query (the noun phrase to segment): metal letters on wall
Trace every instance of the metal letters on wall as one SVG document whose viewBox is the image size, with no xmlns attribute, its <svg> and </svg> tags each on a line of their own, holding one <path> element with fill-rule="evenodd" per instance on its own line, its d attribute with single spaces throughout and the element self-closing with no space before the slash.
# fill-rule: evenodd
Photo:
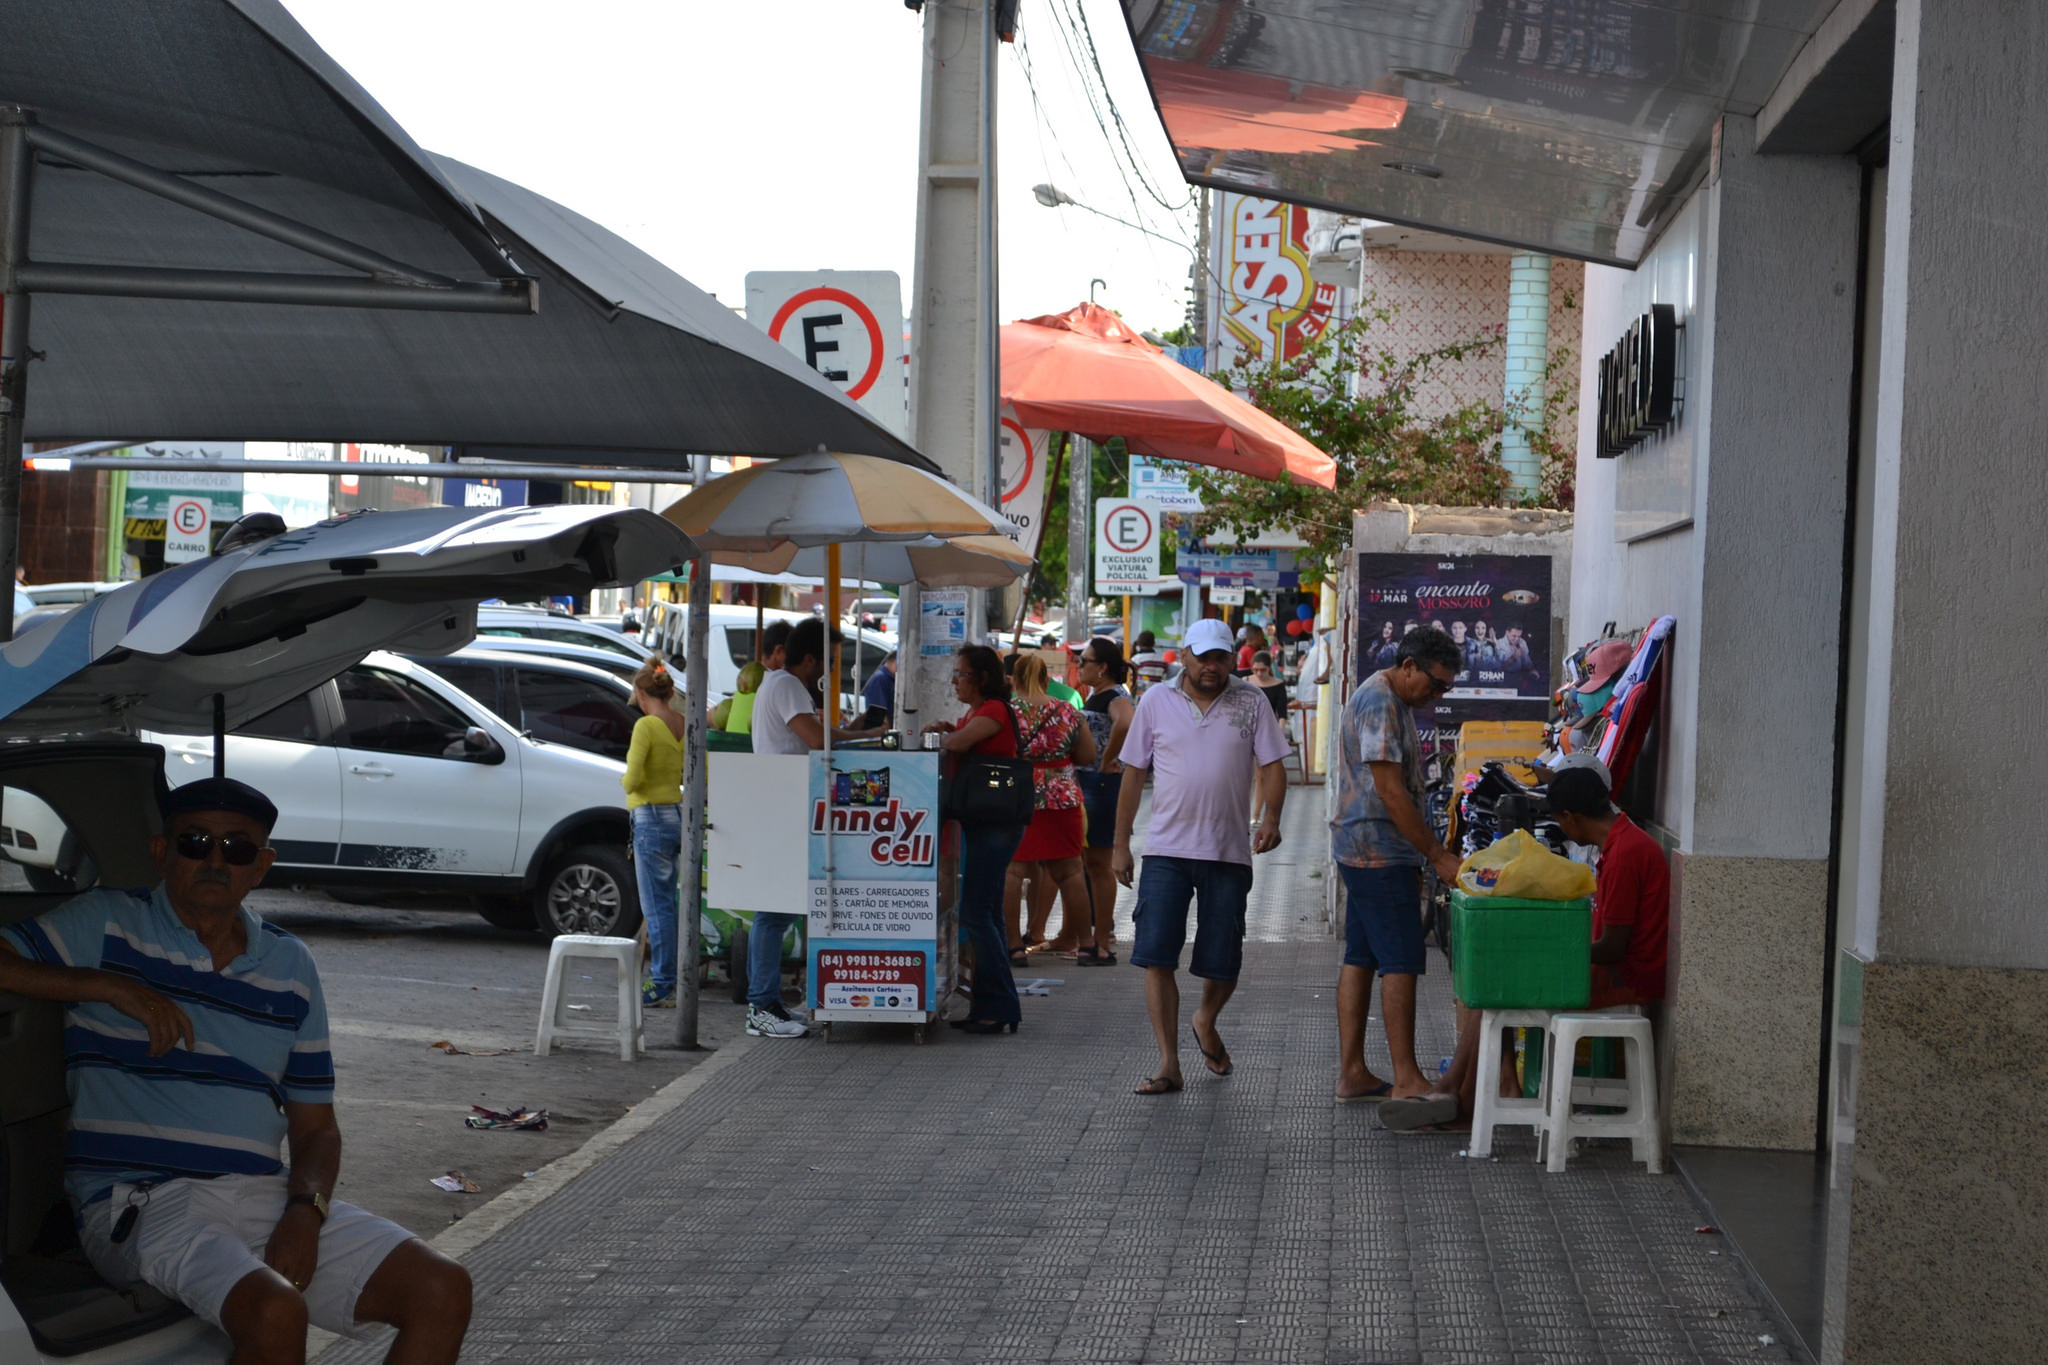
<svg viewBox="0 0 2048 1365">
<path fill-rule="evenodd" d="M 1598 456 L 1613 459 L 1671 424 L 1675 415 L 1677 325 L 1674 305 L 1655 304 L 1635 321 L 1616 346 L 1600 361 Z"/>
</svg>

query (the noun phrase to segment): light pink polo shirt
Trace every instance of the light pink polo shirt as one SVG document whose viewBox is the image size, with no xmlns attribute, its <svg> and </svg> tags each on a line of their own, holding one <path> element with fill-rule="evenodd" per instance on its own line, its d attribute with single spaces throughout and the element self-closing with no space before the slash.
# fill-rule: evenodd
<svg viewBox="0 0 2048 1365">
<path fill-rule="evenodd" d="M 1257 687 L 1235 676 L 1205 714 L 1185 695 L 1180 682 L 1148 688 L 1141 696 L 1119 757 L 1125 765 L 1152 770 L 1152 810 L 1144 854 L 1249 864 L 1252 860 L 1248 818 L 1257 767 L 1284 759 L 1290 749 L 1269 701 Z"/>
</svg>

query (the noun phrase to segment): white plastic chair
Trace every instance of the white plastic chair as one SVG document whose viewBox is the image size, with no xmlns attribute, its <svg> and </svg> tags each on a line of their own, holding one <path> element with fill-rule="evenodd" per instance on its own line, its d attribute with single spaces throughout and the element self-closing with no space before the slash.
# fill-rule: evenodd
<svg viewBox="0 0 2048 1365">
<path fill-rule="evenodd" d="M 1503 1048 L 1502 1033 L 1507 1028 L 1541 1029 L 1547 1036 L 1554 1013 L 1547 1009 L 1485 1009 L 1482 1014 L 1474 1078 L 1474 1105 L 1468 1154 L 1475 1159 L 1491 1158 L 1495 1128 L 1527 1126 L 1539 1140 L 1544 1126 L 1550 1074 L 1549 1057 L 1546 1053 L 1535 1097 L 1502 1098 L 1498 1093 Z"/>
<path fill-rule="evenodd" d="M 555 1041 L 571 1039 L 617 1039 L 621 1061 L 633 1061 L 644 1048 L 642 1006 L 638 967 L 638 945 L 634 939 L 588 935 L 561 935 L 552 941 L 535 1048 L 536 1056 L 547 1057 Z M 611 1023 L 579 1020 L 568 1013 L 562 987 L 569 963 L 596 960 L 615 964 L 618 992 L 617 1018 Z"/>
<path fill-rule="evenodd" d="M 1552 1173 L 1564 1171 L 1574 1139 L 1585 1137 L 1630 1139 L 1634 1160 L 1644 1162 L 1650 1174 L 1662 1173 L 1663 1159 L 1655 1051 L 1651 1020 L 1638 1014 L 1594 1013 L 1560 1013 L 1552 1016 L 1547 1090 L 1548 1110 L 1538 1140 L 1538 1157 Z M 1573 1082 L 1573 1060 L 1581 1038 L 1618 1038 L 1624 1045 L 1625 1081 Z M 1573 1103 L 1623 1106 L 1620 1114 L 1574 1114 Z"/>
</svg>

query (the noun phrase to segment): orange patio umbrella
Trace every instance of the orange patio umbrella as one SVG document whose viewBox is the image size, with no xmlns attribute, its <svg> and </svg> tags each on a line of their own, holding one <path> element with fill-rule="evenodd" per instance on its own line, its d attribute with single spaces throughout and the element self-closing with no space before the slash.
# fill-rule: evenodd
<svg viewBox="0 0 2048 1365">
<path fill-rule="evenodd" d="M 1260 478 L 1335 487 L 1335 461 L 1305 438 L 1224 387 L 1169 358 L 1106 308 L 1088 302 L 1066 312 L 1008 324 L 1001 328 L 1002 398 L 1025 426 L 1068 431 L 1099 441 L 1122 436 L 1134 453 L 1243 472 Z"/>
</svg>

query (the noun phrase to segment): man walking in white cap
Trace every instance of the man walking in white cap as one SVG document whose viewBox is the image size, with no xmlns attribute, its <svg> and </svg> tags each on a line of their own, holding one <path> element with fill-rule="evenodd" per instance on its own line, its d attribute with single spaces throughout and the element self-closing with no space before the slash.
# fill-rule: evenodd
<svg viewBox="0 0 2048 1365">
<path fill-rule="evenodd" d="M 1122 885 L 1131 886 L 1137 870 L 1130 839 L 1148 775 L 1153 779 L 1153 806 L 1138 891 L 1132 964 L 1145 969 L 1148 1010 L 1160 1052 L 1159 1068 L 1135 1090 L 1144 1095 L 1170 1094 L 1183 1086 L 1178 1047 L 1178 970 L 1191 900 L 1196 906 L 1196 931 L 1189 972 L 1203 981 L 1202 996 L 1192 1018 L 1193 1037 L 1208 1069 L 1217 1077 L 1230 1075 L 1232 1062 L 1215 1025 L 1240 973 L 1253 855 L 1278 847 L 1286 782 L 1283 761 L 1290 749 L 1269 702 L 1258 688 L 1234 675 L 1231 632 L 1220 621 L 1195 621 L 1182 644 L 1183 673 L 1173 683 L 1150 688 L 1140 699 L 1119 757 L 1125 772 L 1119 795 L 1112 867 Z M 1244 818 L 1256 781 L 1265 816 L 1255 834 L 1248 834 Z"/>
</svg>

